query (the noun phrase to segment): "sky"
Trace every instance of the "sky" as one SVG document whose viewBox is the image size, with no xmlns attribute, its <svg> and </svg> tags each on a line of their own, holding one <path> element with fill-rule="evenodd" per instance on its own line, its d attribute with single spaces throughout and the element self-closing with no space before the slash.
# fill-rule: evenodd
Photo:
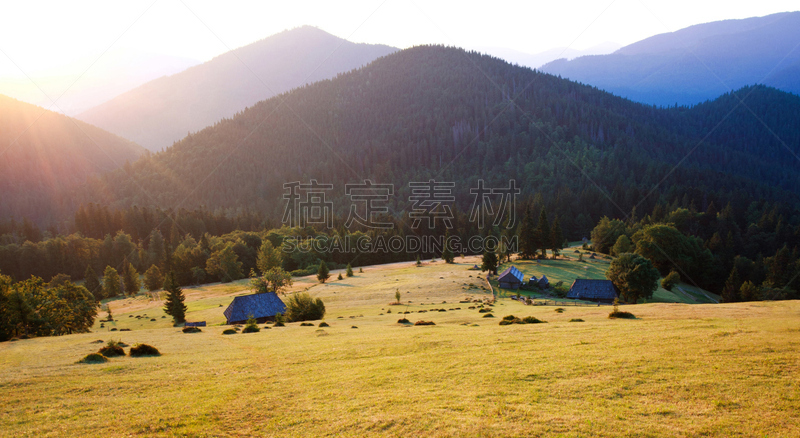
<svg viewBox="0 0 800 438">
<path fill-rule="evenodd" d="M 29 1 L 5 1 L 0 18 L 0 82 L 63 75 L 76 77 L 102 68 L 104 58 L 112 58 L 122 52 L 157 54 L 202 61 L 284 30 L 304 25 L 313 25 L 335 35 L 355 42 L 380 43 L 402 48 L 433 43 L 469 48 L 500 47 L 533 54 L 554 48 L 586 49 L 608 42 L 624 45 L 658 34 L 705 22 L 759 16 L 800 9 L 799 1 L 609 0 L 575 1 L 439 1 L 433 0 L 281 1 L 133 0 L 123 1 Z"/>
</svg>

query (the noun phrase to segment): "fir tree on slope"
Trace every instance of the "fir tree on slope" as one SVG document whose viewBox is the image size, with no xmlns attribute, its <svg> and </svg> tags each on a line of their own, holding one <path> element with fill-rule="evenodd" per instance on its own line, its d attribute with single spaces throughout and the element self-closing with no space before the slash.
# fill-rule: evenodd
<svg viewBox="0 0 800 438">
<path fill-rule="evenodd" d="M 165 302 L 164 312 L 171 316 L 176 324 L 185 323 L 185 315 L 187 308 L 184 303 L 185 297 L 181 288 L 178 284 L 175 278 L 174 271 L 170 271 L 166 276 L 163 288 L 167 294 Z"/>
</svg>

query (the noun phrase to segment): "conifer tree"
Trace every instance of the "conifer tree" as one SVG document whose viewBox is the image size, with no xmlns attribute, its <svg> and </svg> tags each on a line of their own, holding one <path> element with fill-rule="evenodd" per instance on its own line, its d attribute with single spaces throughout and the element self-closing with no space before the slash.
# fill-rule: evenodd
<svg viewBox="0 0 800 438">
<path fill-rule="evenodd" d="M 125 258 L 123 264 L 123 273 L 122 278 L 126 295 L 132 296 L 137 294 L 141 288 L 141 281 L 139 277 L 139 273 L 132 264 L 127 261 L 127 258 Z"/>
<path fill-rule="evenodd" d="M 185 297 L 181 288 L 176 281 L 174 271 L 170 271 L 167 275 L 164 282 L 163 289 L 168 293 L 165 302 L 164 312 L 171 316 L 175 323 L 179 324 L 185 322 L 185 313 L 187 309 L 186 305 L 184 303 Z"/>
<path fill-rule="evenodd" d="M 550 243 L 551 237 L 550 225 L 548 221 L 546 211 L 544 207 L 542 207 L 539 218 L 539 221 L 536 232 L 537 238 L 537 248 L 541 249 L 543 258 L 547 258 L 547 249 L 552 247 L 552 244 Z"/>
<path fill-rule="evenodd" d="M 104 292 L 105 297 L 112 298 L 120 295 L 121 289 L 121 281 L 118 272 L 112 266 L 107 266 L 104 272 L 103 286 Z"/>
<path fill-rule="evenodd" d="M 726 281 L 721 294 L 722 300 L 724 302 L 737 302 L 741 301 L 740 293 L 739 290 L 742 284 L 738 270 L 735 264 L 727 280 Z"/>
<path fill-rule="evenodd" d="M 319 268 L 317 274 L 317 278 L 320 282 L 321 283 L 325 283 L 326 280 L 330 277 L 329 270 L 326 263 L 322 261 L 321 259 Z"/>
<path fill-rule="evenodd" d="M 558 216 L 554 219 L 551 236 L 551 249 L 553 253 L 553 257 L 555 258 L 563 247 L 564 238 L 560 223 Z"/>
<path fill-rule="evenodd" d="M 351 277 L 354 275 L 353 272 L 351 265 L 348 262 L 346 269 L 346 275 L 347 277 Z"/>
<path fill-rule="evenodd" d="M 96 273 L 91 265 L 88 265 L 84 275 L 84 286 L 97 300 L 101 300 L 104 296 L 103 292 L 104 292 L 99 279 Z"/>
<path fill-rule="evenodd" d="M 154 291 L 159 289 L 163 286 L 164 278 L 162 274 L 160 269 L 154 263 L 145 273 L 145 281 L 144 279 L 145 287 L 150 291 Z"/>
<path fill-rule="evenodd" d="M 520 255 L 525 259 L 529 259 L 535 256 L 535 255 L 538 250 L 538 246 L 536 240 L 534 223 L 530 206 L 527 206 L 523 219 L 520 225 L 519 234 L 519 243 Z"/>
<path fill-rule="evenodd" d="M 450 250 L 449 237 L 449 229 L 445 235 L 444 246 L 442 254 L 442 258 L 446 263 L 451 264 L 454 262 L 454 253 Z"/>
<path fill-rule="evenodd" d="M 487 250 L 482 256 L 482 260 L 481 271 L 488 271 L 492 274 L 497 274 L 498 260 L 497 256 L 494 251 Z"/>
</svg>

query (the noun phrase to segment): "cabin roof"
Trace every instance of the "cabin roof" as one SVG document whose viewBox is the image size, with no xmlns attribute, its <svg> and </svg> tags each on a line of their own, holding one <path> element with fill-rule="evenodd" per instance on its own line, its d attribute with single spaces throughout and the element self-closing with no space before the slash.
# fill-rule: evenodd
<svg viewBox="0 0 800 438">
<path fill-rule="evenodd" d="M 612 300 L 618 297 L 618 290 L 610 280 L 592 279 L 576 279 L 571 286 L 566 298 L 577 299 L 602 300 Z"/>
<path fill-rule="evenodd" d="M 235 297 L 231 303 L 223 313 L 227 319 L 228 323 L 247 320 L 251 316 L 256 319 L 266 317 L 272 317 L 279 313 L 285 313 L 286 307 L 280 298 L 273 292 L 269 292 Z"/>
</svg>

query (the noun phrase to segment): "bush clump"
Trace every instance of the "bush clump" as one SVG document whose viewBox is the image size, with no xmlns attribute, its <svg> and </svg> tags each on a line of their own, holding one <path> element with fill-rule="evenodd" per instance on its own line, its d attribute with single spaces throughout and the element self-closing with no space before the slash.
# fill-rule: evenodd
<svg viewBox="0 0 800 438">
<path fill-rule="evenodd" d="M 531 316 L 526 317 L 521 319 L 516 317 L 512 315 L 504 316 L 502 321 L 500 321 L 499 325 L 504 326 L 504 325 L 521 324 L 530 324 L 545 323 L 548 321 L 539 320 L 538 318 Z"/>
<path fill-rule="evenodd" d="M 242 329 L 242 333 L 252 333 L 259 332 L 260 328 L 258 327 L 256 319 L 251 315 L 250 315 L 243 330 Z"/>
<path fill-rule="evenodd" d="M 299 325 L 301 326 L 315 326 L 312 323 L 304 322 Z"/>
<path fill-rule="evenodd" d="M 573 318 L 568 321 L 570 322 L 584 322 L 584 320 L 579 318 Z"/>
<path fill-rule="evenodd" d="M 226 335 L 237 334 L 237 332 L 235 329 L 231 328 L 230 328 L 223 331 L 222 334 Z"/>
<path fill-rule="evenodd" d="M 436 324 L 432 321 L 427 321 L 421 320 L 414 323 L 415 326 L 423 326 L 434 325 Z"/>
<path fill-rule="evenodd" d="M 94 364 L 105 363 L 109 361 L 107 357 L 99 353 L 90 353 L 82 359 L 77 362 L 83 364 Z"/>
<path fill-rule="evenodd" d="M 492 311 L 492 309 L 490 308 L 481 308 L 479 311 L 479 313 L 487 313 Z"/>
<path fill-rule="evenodd" d="M 402 324 L 410 324 L 411 322 L 406 318 L 402 318 L 398 320 L 397 323 Z"/>
<path fill-rule="evenodd" d="M 318 326 L 319 327 L 330 327 L 330 325 L 329 324 L 325 322 L 321 322 Z"/>
<path fill-rule="evenodd" d="M 277 327 L 284 327 L 285 325 L 285 318 L 283 314 L 279 313 L 275 315 L 275 319 L 274 326 Z"/>
<path fill-rule="evenodd" d="M 615 318 L 624 319 L 636 319 L 636 318 L 632 313 L 625 311 L 621 311 L 615 310 L 610 313 L 609 316 L 610 319 L 617 319 Z"/>
<path fill-rule="evenodd" d="M 107 358 L 119 356 L 124 356 L 125 352 L 123 348 L 119 345 L 118 341 L 109 340 L 106 345 L 99 350 L 97 353 Z"/>
<path fill-rule="evenodd" d="M 563 313 L 565 309 L 561 308 L 556 308 L 554 311 L 557 313 Z"/>
<path fill-rule="evenodd" d="M 637 319 L 632 313 L 625 311 L 620 311 L 618 307 L 619 303 L 618 299 L 614 299 L 613 311 L 609 315 L 609 319 Z"/>
<path fill-rule="evenodd" d="M 494 315 L 492 313 L 488 313 L 484 315 L 483 318 L 494 318 Z"/>
<path fill-rule="evenodd" d="M 290 322 L 318 320 L 322 319 L 326 312 L 324 303 L 318 298 L 314 299 L 307 293 L 303 292 L 292 295 L 286 304 L 286 316 Z"/>
<path fill-rule="evenodd" d="M 129 353 L 131 357 L 161 356 L 161 354 L 158 349 L 150 345 L 146 344 L 137 344 L 132 347 L 131 348 Z"/>
<path fill-rule="evenodd" d="M 199 333 L 203 331 L 200 328 L 196 327 L 184 327 L 182 330 L 183 333 Z"/>
</svg>

